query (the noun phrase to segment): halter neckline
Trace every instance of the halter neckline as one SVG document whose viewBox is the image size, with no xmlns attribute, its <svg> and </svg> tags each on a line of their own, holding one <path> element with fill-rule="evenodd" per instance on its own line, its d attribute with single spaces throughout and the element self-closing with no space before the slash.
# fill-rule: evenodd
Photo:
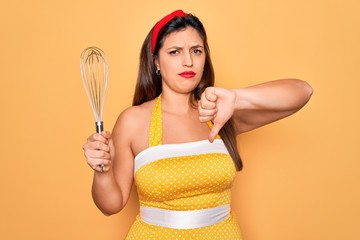
<svg viewBox="0 0 360 240">
<path fill-rule="evenodd" d="M 161 145 L 163 144 L 162 140 L 163 134 L 162 126 L 163 126 L 162 116 L 162 112 L 161 95 L 159 95 L 155 100 L 154 106 L 153 107 L 150 125 L 149 136 L 148 143 L 149 141 L 149 147 Z M 211 129 L 213 127 L 213 123 L 210 121 L 208 121 L 207 124 Z M 216 139 L 220 139 L 220 138 L 219 134 L 218 136 L 217 134 Z"/>
</svg>

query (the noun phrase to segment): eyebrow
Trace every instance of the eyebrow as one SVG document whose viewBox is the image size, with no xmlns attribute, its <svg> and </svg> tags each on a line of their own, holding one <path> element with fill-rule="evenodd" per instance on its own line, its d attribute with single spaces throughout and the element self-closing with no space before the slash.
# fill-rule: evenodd
<svg viewBox="0 0 360 240">
<path fill-rule="evenodd" d="M 190 48 L 204 48 L 204 46 L 199 44 L 197 45 L 195 45 Z"/>
<path fill-rule="evenodd" d="M 204 48 L 204 46 L 199 44 L 196 45 L 192 46 L 191 45 L 190 49 L 199 48 Z M 174 46 L 170 46 L 172 47 L 167 48 L 167 50 L 176 49 L 176 50 L 181 49 L 184 47 Z"/>
</svg>

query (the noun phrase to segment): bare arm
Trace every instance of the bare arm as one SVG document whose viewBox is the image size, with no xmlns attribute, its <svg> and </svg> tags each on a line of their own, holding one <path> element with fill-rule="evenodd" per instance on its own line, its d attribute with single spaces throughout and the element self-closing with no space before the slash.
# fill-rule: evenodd
<svg viewBox="0 0 360 240">
<path fill-rule="evenodd" d="M 291 115 L 303 107 L 308 101 L 312 94 L 312 89 L 309 84 L 301 80 L 295 79 L 284 79 L 272 81 L 249 87 L 229 90 L 229 89 L 218 88 L 212 87 L 205 90 L 199 102 L 199 113 L 200 121 L 204 122 L 211 120 L 215 123 L 209 137 L 211 142 L 223 125 L 233 116 L 237 134 L 243 133 Z"/>
<path fill-rule="evenodd" d="M 309 100 L 312 94 L 312 89 L 310 85 L 303 81 L 295 79 L 285 79 L 283 80 L 278 80 L 240 89 L 235 89 L 236 96 L 235 107 L 233 117 L 235 121 L 237 133 L 241 133 L 246 132 L 291 115 L 301 109 Z"/>
<path fill-rule="evenodd" d="M 95 170 L 93 179 L 92 192 L 93 199 L 98 208 L 106 215 L 111 215 L 116 213 L 123 209 L 129 198 L 130 193 L 133 180 L 133 161 L 134 157 L 132 153 L 130 145 L 131 140 L 131 127 L 129 128 L 128 119 L 130 114 L 124 112 L 120 116 L 115 125 L 112 136 L 108 133 L 94 134 L 89 138 L 87 143 L 83 147 L 89 165 Z M 98 168 L 100 164 L 105 164 L 104 172 L 100 172 Z"/>
</svg>

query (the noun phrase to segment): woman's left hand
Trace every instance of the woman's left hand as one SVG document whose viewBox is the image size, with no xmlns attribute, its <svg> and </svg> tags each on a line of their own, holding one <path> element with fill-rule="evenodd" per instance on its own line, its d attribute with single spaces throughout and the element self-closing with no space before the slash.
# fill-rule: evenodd
<svg viewBox="0 0 360 240">
<path fill-rule="evenodd" d="M 201 98 L 198 102 L 199 118 L 200 122 L 206 122 L 211 121 L 213 122 L 213 126 L 210 132 L 209 137 L 209 141 L 213 142 L 217 135 L 220 130 L 224 125 L 232 116 L 234 112 L 235 108 L 236 98 L 236 94 L 234 90 L 222 88 L 213 87 L 209 87 L 202 93 Z"/>
</svg>

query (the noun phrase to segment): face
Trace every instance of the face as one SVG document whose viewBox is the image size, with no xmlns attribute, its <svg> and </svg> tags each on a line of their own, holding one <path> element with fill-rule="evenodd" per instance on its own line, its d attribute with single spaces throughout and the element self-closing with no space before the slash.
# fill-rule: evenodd
<svg viewBox="0 0 360 240">
<path fill-rule="evenodd" d="M 205 54 L 204 43 L 196 29 L 190 27 L 184 28 L 186 29 L 171 33 L 166 37 L 163 45 L 159 51 L 158 57 L 155 60 L 155 66 L 160 68 L 163 84 L 163 91 L 169 90 L 181 93 L 190 93 L 199 83 L 202 77 L 205 61 Z"/>
</svg>

